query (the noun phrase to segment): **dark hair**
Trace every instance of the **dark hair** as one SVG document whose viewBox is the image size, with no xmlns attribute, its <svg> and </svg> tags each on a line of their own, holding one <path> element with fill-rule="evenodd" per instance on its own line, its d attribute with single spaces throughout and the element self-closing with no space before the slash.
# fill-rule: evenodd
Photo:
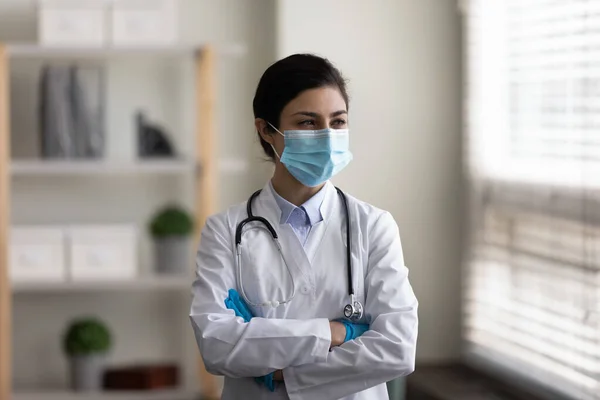
<svg viewBox="0 0 600 400">
<path fill-rule="evenodd" d="M 311 54 L 294 54 L 278 61 L 271 65 L 264 73 L 259 81 L 253 102 L 254 118 L 261 118 L 279 128 L 281 112 L 287 104 L 305 90 L 329 86 L 337 87 L 345 101 L 347 108 L 349 103 L 345 80 L 339 70 L 328 60 Z M 263 140 L 258 131 L 259 141 L 266 155 L 273 159 L 275 155 L 269 143 Z M 271 127 L 267 126 L 269 130 L 274 131 Z"/>
</svg>

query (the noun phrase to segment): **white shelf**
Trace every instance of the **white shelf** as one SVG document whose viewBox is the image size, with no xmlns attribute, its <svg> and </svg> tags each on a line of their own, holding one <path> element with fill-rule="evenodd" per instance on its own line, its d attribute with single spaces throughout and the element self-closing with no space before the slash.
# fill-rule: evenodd
<svg viewBox="0 0 600 400">
<path fill-rule="evenodd" d="M 194 400 L 198 398 L 198 394 L 189 392 L 174 390 L 162 390 L 158 391 L 148 391 L 114 392 L 80 393 L 64 391 L 30 392 L 18 392 L 13 395 L 12 400 Z"/>
<path fill-rule="evenodd" d="M 44 46 L 33 43 L 8 44 L 7 50 L 9 55 L 13 58 L 64 58 L 87 59 L 108 59 L 116 57 L 137 57 L 141 56 L 156 57 L 172 57 L 191 56 L 202 49 L 205 45 L 191 45 L 179 44 L 168 46 L 154 46 L 118 47 L 108 46 L 95 48 L 85 47 L 76 47 Z M 242 44 L 229 44 L 216 47 L 217 53 L 227 56 L 240 57 L 245 55 L 248 50 L 246 45 Z"/>
<path fill-rule="evenodd" d="M 12 176 L 60 176 L 85 175 L 165 174 L 167 175 L 192 173 L 196 170 L 194 162 L 184 160 L 153 160 L 130 162 L 109 161 L 103 160 L 94 161 L 82 160 L 14 160 L 10 166 Z M 217 167 L 220 172 L 237 174 L 248 172 L 250 168 L 249 161 L 232 158 L 226 158 L 218 161 Z"/>
<path fill-rule="evenodd" d="M 24 175 L 35 175 L 40 176 L 59 175 L 103 175 L 126 174 L 172 174 L 189 173 L 195 171 L 194 163 L 184 160 L 153 160 L 130 162 L 124 162 L 100 160 L 31 160 L 16 160 L 11 163 L 11 173 L 13 176 Z"/>
<path fill-rule="evenodd" d="M 138 279 L 117 281 L 93 281 L 87 282 L 83 281 L 53 282 L 13 282 L 12 287 L 13 293 L 67 293 L 90 292 L 131 291 L 157 291 L 190 290 L 194 278 L 188 277 L 160 276 L 142 277 Z"/>
</svg>

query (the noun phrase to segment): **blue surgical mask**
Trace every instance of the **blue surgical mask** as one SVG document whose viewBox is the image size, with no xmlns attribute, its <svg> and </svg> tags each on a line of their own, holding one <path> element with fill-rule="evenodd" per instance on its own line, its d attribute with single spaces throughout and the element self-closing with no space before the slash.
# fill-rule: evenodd
<svg viewBox="0 0 600 400">
<path fill-rule="evenodd" d="M 270 124 L 278 132 L 284 136 L 285 144 L 284 150 L 281 156 L 273 149 L 280 160 L 294 177 L 305 186 L 312 187 L 318 186 L 337 174 L 349 164 L 353 157 L 349 149 L 349 133 L 348 129 L 338 130 L 331 129 L 313 130 L 287 130 L 282 133 Z"/>
</svg>

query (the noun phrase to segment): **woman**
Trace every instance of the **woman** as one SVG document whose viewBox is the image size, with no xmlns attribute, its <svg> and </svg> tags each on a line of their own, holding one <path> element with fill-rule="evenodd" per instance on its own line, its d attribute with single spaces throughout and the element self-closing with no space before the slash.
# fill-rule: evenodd
<svg viewBox="0 0 600 400">
<path fill-rule="evenodd" d="M 353 159 L 348 147 L 348 97 L 344 78 L 327 60 L 311 55 L 297 54 L 278 61 L 266 70 L 259 83 L 253 103 L 256 127 L 262 147 L 275 164 L 274 176 L 253 199 L 207 219 L 197 255 L 197 278 L 193 285 L 193 299 L 190 316 L 199 348 L 208 372 L 226 376 L 222 399 L 388 399 L 385 382 L 413 372 L 417 334 L 417 301 L 408 280 L 397 225 L 390 214 L 336 190 L 329 180 Z M 260 221 L 255 220 L 242 224 L 250 212 L 273 226 L 273 233 Z"/>
</svg>

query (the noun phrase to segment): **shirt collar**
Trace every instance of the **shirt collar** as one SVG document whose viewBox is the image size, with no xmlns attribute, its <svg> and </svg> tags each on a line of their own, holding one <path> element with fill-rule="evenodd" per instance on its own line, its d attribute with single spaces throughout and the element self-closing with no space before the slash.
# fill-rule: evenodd
<svg viewBox="0 0 600 400">
<path fill-rule="evenodd" d="M 311 226 L 323 220 L 321 209 L 326 194 L 325 185 L 323 188 L 304 203 L 301 206 L 305 211 L 310 221 Z M 281 211 L 280 224 L 286 224 L 291 214 L 297 207 L 279 195 L 274 189 L 271 182 L 269 182 L 269 187 Z"/>
</svg>

